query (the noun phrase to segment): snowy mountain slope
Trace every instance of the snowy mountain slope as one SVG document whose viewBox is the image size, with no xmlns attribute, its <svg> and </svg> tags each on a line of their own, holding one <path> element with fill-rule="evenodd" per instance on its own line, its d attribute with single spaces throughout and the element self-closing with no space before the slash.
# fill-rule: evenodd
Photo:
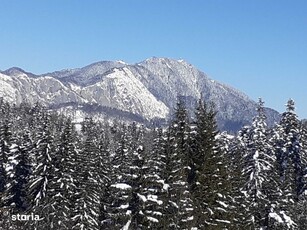
<svg viewBox="0 0 307 230">
<path fill-rule="evenodd" d="M 239 126 L 248 123 L 256 113 L 256 103 L 250 99 L 243 93 L 231 87 L 208 78 L 208 76 L 194 67 L 194 66 L 182 60 L 174 60 L 166 58 L 150 58 L 136 65 L 128 66 L 131 70 L 149 90 L 155 96 L 166 104 L 170 109 L 174 108 L 177 96 L 180 95 L 186 97 L 187 105 L 193 108 L 196 100 L 202 96 L 208 101 L 213 101 L 218 112 L 218 120 L 221 127 L 225 127 L 227 129 L 232 129 L 232 126 Z M 267 109 L 269 123 L 272 123 L 278 119 L 278 113 L 270 109 Z"/>
<path fill-rule="evenodd" d="M 102 75 L 114 68 L 122 67 L 126 65 L 127 64 L 121 61 L 103 61 L 101 62 L 97 62 L 89 65 L 82 68 L 73 69 L 69 69 L 58 71 L 52 73 L 44 74 L 46 76 L 50 76 L 60 80 L 64 82 L 68 82 L 84 86 L 98 82 L 101 78 Z"/>
<path fill-rule="evenodd" d="M 213 102 L 216 106 L 218 122 L 221 129 L 236 130 L 242 125 L 248 123 L 256 113 L 256 103 L 243 93 L 231 87 L 213 80 L 192 65 L 182 60 L 177 60 L 153 57 L 136 64 L 130 65 L 121 61 L 102 61 L 77 69 L 63 70 L 37 76 L 17 68 L 13 68 L 3 72 L 0 77 L 0 96 L 11 102 L 19 103 L 24 100 L 33 103 L 39 101 L 47 105 L 62 105 L 69 102 L 87 104 L 95 104 L 134 114 L 148 120 L 156 118 L 161 119 L 169 117 L 173 110 L 178 96 L 184 97 L 188 108 L 192 109 L 195 105 L 195 101 L 201 97 Z M 279 115 L 276 111 L 267 108 L 267 116 L 271 124 L 278 119 Z"/>
<path fill-rule="evenodd" d="M 18 89 L 14 88 L 14 80 L 10 77 L 6 75 L 0 73 L 0 97 L 2 97 L 7 101 L 11 103 L 13 103 L 15 102 L 17 98 L 16 99 L 17 90 Z"/>
<path fill-rule="evenodd" d="M 33 104 L 39 102 L 45 105 L 50 105 L 62 103 L 73 102 L 83 103 L 88 102 L 82 98 L 74 92 L 65 86 L 63 83 L 56 79 L 51 77 L 39 77 L 35 78 L 27 76 L 27 74 L 23 73 L 21 74 L 14 74 L 14 76 L 8 76 L 0 73 L 0 97 L 2 97 L 6 100 L 12 103 L 19 104 L 24 101 Z"/>
<path fill-rule="evenodd" d="M 168 115 L 169 111 L 168 107 L 162 102 L 157 100 L 148 90 L 142 83 L 139 79 L 136 78 L 128 68 L 125 67 L 120 69 L 115 68 L 107 75 L 103 77 L 101 81 L 95 84 L 85 87 L 81 91 L 81 96 L 87 100 L 97 104 L 104 105 L 116 108 L 136 114 L 143 115 L 146 119 L 160 118 L 164 118 Z"/>
</svg>

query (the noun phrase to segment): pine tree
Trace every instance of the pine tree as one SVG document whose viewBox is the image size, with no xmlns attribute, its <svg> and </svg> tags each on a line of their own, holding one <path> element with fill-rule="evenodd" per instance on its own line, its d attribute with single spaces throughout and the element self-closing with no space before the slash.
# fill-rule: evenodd
<svg viewBox="0 0 307 230">
<path fill-rule="evenodd" d="M 106 229 L 120 229 L 125 225 L 131 223 L 131 211 L 127 208 L 129 208 L 129 202 L 131 195 L 131 188 L 129 178 L 129 169 L 131 162 L 131 156 L 129 152 L 131 153 L 128 136 L 127 126 L 123 124 L 118 126 L 115 122 L 116 126 L 111 127 L 111 130 L 113 139 L 112 143 L 113 147 L 111 151 L 111 165 L 109 193 L 111 197 L 110 198 L 110 204 L 108 204 L 106 208 L 108 214 L 110 218 L 109 225 Z"/>
<path fill-rule="evenodd" d="M 244 202 L 244 195 L 242 192 L 242 187 L 244 186 L 245 182 L 242 177 L 242 173 L 244 165 L 243 157 L 244 151 L 244 146 L 242 146 L 242 142 L 241 138 L 244 137 L 247 130 L 244 126 L 235 137 L 233 137 L 229 145 L 228 154 L 229 163 L 229 167 L 228 174 L 229 172 L 228 180 L 230 184 L 230 204 L 229 209 L 232 219 L 228 229 L 245 229 L 245 211 L 247 207 Z"/>
<path fill-rule="evenodd" d="M 281 194 L 278 205 L 278 212 L 286 224 L 286 220 L 292 220 L 287 222 L 287 228 L 294 228 L 296 220 L 296 217 L 293 211 L 293 208 L 298 200 L 304 186 L 303 183 L 303 178 L 302 149 L 302 144 L 301 133 L 299 127 L 300 123 L 295 112 L 294 101 L 290 99 L 287 103 L 287 111 L 283 113 L 279 124 L 274 129 L 274 133 L 272 139 L 277 160 Z"/>
<path fill-rule="evenodd" d="M 27 130 L 23 135 L 23 142 L 19 143 L 19 141 L 15 138 L 11 141 L 15 142 L 10 149 L 10 153 L 9 161 L 12 168 L 10 179 L 9 177 L 10 182 L 6 189 L 6 199 L 7 205 L 9 205 L 13 213 L 22 213 L 29 208 L 29 202 L 26 191 L 26 186 L 29 180 L 30 172 L 31 174 L 31 169 L 30 154 L 33 148 L 33 145 Z"/>
<path fill-rule="evenodd" d="M 54 154 L 56 151 L 56 147 L 54 134 L 52 125 L 50 121 L 50 114 L 46 112 L 42 111 L 36 117 L 37 121 L 36 134 L 34 140 L 35 142 L 33 151 L 30 156 L 33 160 L 32 164 L 33 170 L 31 176 L 30 174 L 29 182 L 27 185 L 28 196 L 30 200 L 32 208 L 29 212 L 40 213 L 40 218 L 44 218 L 44 221 L 39 221 L 37 225 L 35 223 L 29 222 L 29 225 L 33 225 L 33 228 L 40 228 L 49 227 L 53 221 L 49 218 L 49 214 L 53 211 L 48 200 L 54 196 L 54 189 L 52 185 L 52 179 L 54 176 L 56 171 L 54 159 Z"/>
<path fill-rule="evenodd" d="M 97 130 L 95 130 L 95 125 L 92 119 L 86 119 L 83 123 L 82 130 L 84 137 L 81 148 L 77 155 L 75 170 L 76 192 L 75 196 L 76 204 L 76 210 L 74 210 L 74 215 L 72 219 L 74 221 L 72 229 L 99 229 L 100 201 L 100 195 L 101 189 L 99 186 L 99 176 L 98 172 L 99 160 L 99 149 L 97 139 Z"/>
<path fill-rule="evenodd" d="M 229 223 L 227 212 L 228 205 L 226 199 L 229 188 L 226 182 L 226 165 L 223 158 L 224 158 L 223 153 L 219 148 L 216 136 L 218 132 L 215 118 L 216 114 L 213 105 L 209 106 L 200 99 L 196 108 L 196 113 L 195 126 L 192 130 L 191 141 L 192 142 L 191 155 L 192 162 L 191 167 L 192 169 L 189 178 L 190 187 L 194 202 L 196 222 L 199 228 L 206 228 L 210 229 L 227 227 Z"/>
<path fill-rule="evenodd" d="M 119 133 L 121 133 L 118 137 L 118 146 L 115 150 L 115 154 L 113 158 L 113 168 L 116 172 L 113 171 L 113 176 L 112 183 L 110 187 L 112 196 L 112 202 L 109 208 L 113 228 L 121 228 L 125 226 L 134 229 L 141 229 L 145 228 L 147 224 L 144 207 L 147 200 L 143 189 L 144 173 L 144 161 L 146 156 L 146 152 L 143 141 L 144 133 L 144 128 L 138 128 L 135 123 L 128 126 L 124 125 Z"/>
<path fill-rule="evenodd" d="M 273 167 L 275 160 L 274 156 L 271 151 L 271 147 L 268 145 L 267 132 L 266 117 L 264 113 L 263 101 L 259 99 L 257 110 L 258 114 L 254 119 L 252 126 L 248 129 L 246 137 L 243 139 L 244 151 L 243 159 L 244 161 L 243 176 L 245 180 L 245 184 L 242 191 L 245 195 L 246 213 L 245 212 L 246 218 L 247 226 L 257 229 L 268 228 L 268 218 L 271 208 L 269 196 L 272 191 L 269 190 L 270 178 L 274 169 Z"/>
<path fill-rule="evenodd" d="M 300 192 L 300 195 L 305 196 L 307 196 L 307 127 L 302 123 L 300 127 L 301 138 L 302 144 L 301 155 L 302 173 L 302 188 Z"/>
<path fill-rule="evenodd" d="M 21 121 L 20 116 L 23 116 L 17 112 L 15 107 L 11 107 L 0 98 L 0 176 L 0 184 L 2 189 L 0 192 L 0 229 L 23 229 L 23 226 L 20 226 L 20 223 L 12 221 L 11 217 L 17 213 L 22 214 L 25 210 L 29 208 L 28 200 L 26 196 L 25 185 L 27 182 L 30 171 L 28 152 L 31 148 L 29 145 L 29 134 L 22 128 L 16 124 L 27 121 Z"/>
<path fill-rule="evenodd" d="M 110 187 L 112 183 L 112 176 L 110 175 L 112 171 L 111 169 L 111 165 L 110 142 L 110 134 L 108 131 L 110 128 L 108 124 L 106 124 L 102 127 L 104 131 L 99 138 L 99 164 L 98 168 L 99 172 L 98 171 L 99 177 L 99 187 L 101 188 L 100 197 L 100 207 L 99 218 L 100 228 L 101 230 L 106 229 L 106 226 L 110 225 L 111 220 L 110 216 L 108 212 L 108 208 L 112 202 L 111 197 L 110 191 Z"/>
<path fill-rule="evenodd" d="M 173 142 L 174 148 L 171 154 L 170 159 L 172 163 L 171 171 L 170 186 L 169 190 L 170 196 L 169 205 L 172 210 L 173 208 L 174 215 L 170 224 L 170 229 L 174 229 L 178 228 L 183 229 L 188 229 L 194 226 L 193 203 L 191 195 L 189 188 L 188 177 L 191 171 L 191 162 L 189 142 L 189 137 L 190 129 L 187 111 L 184 104 L 183 100 L 179 99 L 176 106 L 175 111 L 174 118 L 171 125 L 170 130 L 170 134 L 173 138 Z"/>
<path fill-rule="evenodd" d="M 163 162 L 165 162 L 164 167 L 161 172 L 164 179 L 163 183 L 163 187 L 165 192 L 162 196 L 163 207 L 163 211 L 162 225 L 170 229 L 174 229 L 177 214 L 178 210 L 178 206 L 172 198 L 173 196 L 173 190 L 172 188 L 174 179 L 174 175 L 173 171 L 174 167 L 177 163 L 174 159 L 174 149 L 175 151 L 174 137 L 171 131 L 169 126 L 163 134 L 163 140 L 161 143 L 161 149 L 163 158 Z"/>
<path fill-rule="evenodd" d="M 131 178 L 131 182 L 130 184 L 132 189 L 131 198 L 129 204 L 129 210 L 131 210 L 131 228 L 136 229 L 142 229 L 146 227 L 146 218 L 144 212 L 144 204 L 147 200 L 143 193 L 143 189 L 144 169 L 144 154 L 145 150 L 143 146 L 144 145 L 140 145 L 133 151 L 132 156 L 132 163 L 130 168 Z"/>
<path fill-rule="evenodd" d="M 144 169 L 144 180 L 142 184 L 142 188 L 144 196 L 144 211 L 146 226 L 149 229 L 161 229 L 165 224 L 166 220 L 165 216 L 164 207 L 167 203 L 166 196 L 167 191 L 169 186 L 166 182 L 167 175 L 166 168 L 167 162 L 165 152 L 165 143 L 163 131 L 161 128 L 153 130 L 150 136 L 153 140 L 152 150 L 150 154 L 148 154 L 144 162 L 143 171 Z"/>
<path fill-rule="evenodd" d="M 54 154 L 56 151 L 56 146 L 54 142 L 53 130 L 50 121 L 50 117 L 48 113 L 43 113 L 45 114 L 41 114 L 41 122 L 38 128 L 37 138 L 37 142 L 35 144 L 35 149 L 33 149 L 33 153 L 35 158 L 35 162 L 33 166 L 33 171 L 29 179 L 29 182 L 27 186 L 28 196 L 31 202 L 32 209 L 28 212 L 34 213 L 38 213 L 43 220 L 39 221 L 36 223 L 32 221 L 28 223 L 31 228 L 36 229 L 47 228 L 52 229 L 53 220 L 50 215 L 54 210 L 54 209 L 49 201 L 55 194 L 53 183 L 52 179 L 53 179 L 57 170 L 54 163 Z"/>
<path fill-rule="evenodd" d="M 63 131 L 59 130 L 57 131 L 60 135 L 60 140 L 58 140 L 58 144 L 54 158 L 54 165 L 56 170 L 52 179 L 52 187 L 54 190 L 54 195 L 49 200 L 50 205 L 53 209 L 49 214 L 50 218 L 52 217 L 53 221 L 49 228 L 58 229 L 72 229 L 72 215 L 74 203 L 74 194 L 76 191 L 76 187 L 75 183 L 73 176 L 76 172 L 76 158 L 77 152 L 76 141 L 76 135 L 73 128 L 73 124 L 71 122 L 69 118 L 63 125 Z"/>
<path fill-rule="evenodd" d="M 289 187 L 293 195 L 293 200 L 297 199 L 299 195 L 302 191 L 303 185 L 303 174 L 302 149 L 302 145 L 301 134 L 299 126 L 300 124 L 296 114 L 295 113 L 294 100 L 289 100 L 287 104 L 287 112 L 283 113 L 279 128 L 277 126 L 277 131 L 282 139 L 277 148 L 277 156 L 280 166 L 281 174 L 281 178 L 284 183 L 289 183 Z M 290 173 L 287 175 L 287 171 Z"/>
<path fill-rule="evenodd" d="M 11 138 L 12 134 L 10 128 L 10 124 L 9 120 L 7 120 L 0 123 L 0 194 L 1 194 L 0 198 L 4 195 L 2 195 L 6 188 L 8 181 L 8 176 L 9 172 L 6 171 L 13 169 L 12 168 L 13 166 L 8 165 L 9 161 L 11 142 Z M 0 204 L 0 208 L 4 205 L 2 200 Z"/>
<path fill-rule="evenodd" d="M 11 229 L 15 227 L 11 222 L 10 217 L 13 212 L 11 205 L 11 199 L 10 194 L 7 193 L 8 188 L 11 187 L 11 178 L 13 175 L 13 169 L 15 166 L 13 159 L 14 155 L 12 155 L 11 148 L 12 146 L 11 141 L 12 137 L 11 128 L 10 129 L 11 124 L 10 120 L 7 118 L 0 121 L 0 228 L 7 229 Z M 1 112 L 6 118 L 7 114 L 6 111 L 3 104 L 2 105 L 0 99 L 0 106 Z"/>
</svg>

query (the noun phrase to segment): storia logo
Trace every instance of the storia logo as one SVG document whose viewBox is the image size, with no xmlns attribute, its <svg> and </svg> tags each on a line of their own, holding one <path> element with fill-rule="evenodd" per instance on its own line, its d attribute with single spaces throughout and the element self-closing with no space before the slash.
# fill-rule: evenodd
<svg viewBox="0 0 307 230">
<path fill-rule="evenodd" d="M 37 221 L 41 220 L 39 216 L 40 215 L 35 215 L 32 213 L 28 215 L 23 214 L 19 214 L 13 215 L 11 217 L 12 221 L 17 221 L 15 220 L 22 221 Z"/>
</svg>

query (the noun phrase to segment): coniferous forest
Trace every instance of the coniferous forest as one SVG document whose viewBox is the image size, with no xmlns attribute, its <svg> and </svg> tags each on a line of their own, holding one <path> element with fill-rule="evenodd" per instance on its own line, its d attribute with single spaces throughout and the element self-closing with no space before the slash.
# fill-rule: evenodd
<svg viewBox="0 0 307 230">
<path fill-rule="evenodd" d="M 273 127 L 267 127 L 263 102 L 259 99 L 257 113 L 250 126 L 245 126 L 235 135 L 219 132 L 215 118 L 216 114 L 212 104 L 199 100 L 196 104 L 194 114 L 188 114 L 183 101 L 178 101 L 173 117 L 168 126 L 161 128 L 150 128 L 134 123 L 127 124 L 115 121 L 97 122 L 89 118 L 84 120 L 81 126 L 74 124 L 70 118 L 49 111 L 38 103 L 32 107 L 22 103 L 19 107 L 9 105 L 0 99 L 0 229 L 35 229 L 42 230 L 81 229 L 104 230 L 129 229 L 133 230 L 144 229 L 202 229 L 206 230 L 217 229 L 260 229 L 264 230 L 307 229 L 307 128 L 297 117 L 293 100 L 289 100 L 278 124 Z M 17 215 L 27 215 L 27 219 L 16 220 Z M 39 220 L 33 219 L 33 215 L 39 215 Z"/>
</svg>

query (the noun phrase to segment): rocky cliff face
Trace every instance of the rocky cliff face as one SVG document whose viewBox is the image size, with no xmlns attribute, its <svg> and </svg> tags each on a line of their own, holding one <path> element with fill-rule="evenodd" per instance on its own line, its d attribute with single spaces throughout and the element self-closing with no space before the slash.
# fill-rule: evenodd
<svg viewBox="0 0 307 230">
<path fill-rule="evenodd" d="M 234 130 L 251 121 L 256 112 L 256 103 L 241 92 L 231 87 L 208 78 L 206 74 L 197 69 L 192 65 L 182 60 L 174 60 L 166 58 L 150 58 L 142 62 L 130 65 L 120 61 L 114 62 L 110 61 L 98 62 L 82 68 L 58 71 L 38 76 L 14 67 L 0 73 L 0 96 L 6 100 L 18 104 L 24 101 L 31 103 L 39 102 L 47 106 L 67 106 L 72 104 L 85 106 L 90 105 L 100 106 L 105 109 L 96 110 L 97 114 L 111 109 L 116 114 L 129 114 L 148 121 L 154 119 L 167 119 L 172 112 L 178 96 L 182 96 L 191 110 L 195 105 L 195 101 L 201 97 L 208 101 L 213 101 L 216 107 L 218 122 L 221 129 Z M 268 123 L 273 123 L 280 115 L 272 109 L 267 109 Z"/>
</svg>

